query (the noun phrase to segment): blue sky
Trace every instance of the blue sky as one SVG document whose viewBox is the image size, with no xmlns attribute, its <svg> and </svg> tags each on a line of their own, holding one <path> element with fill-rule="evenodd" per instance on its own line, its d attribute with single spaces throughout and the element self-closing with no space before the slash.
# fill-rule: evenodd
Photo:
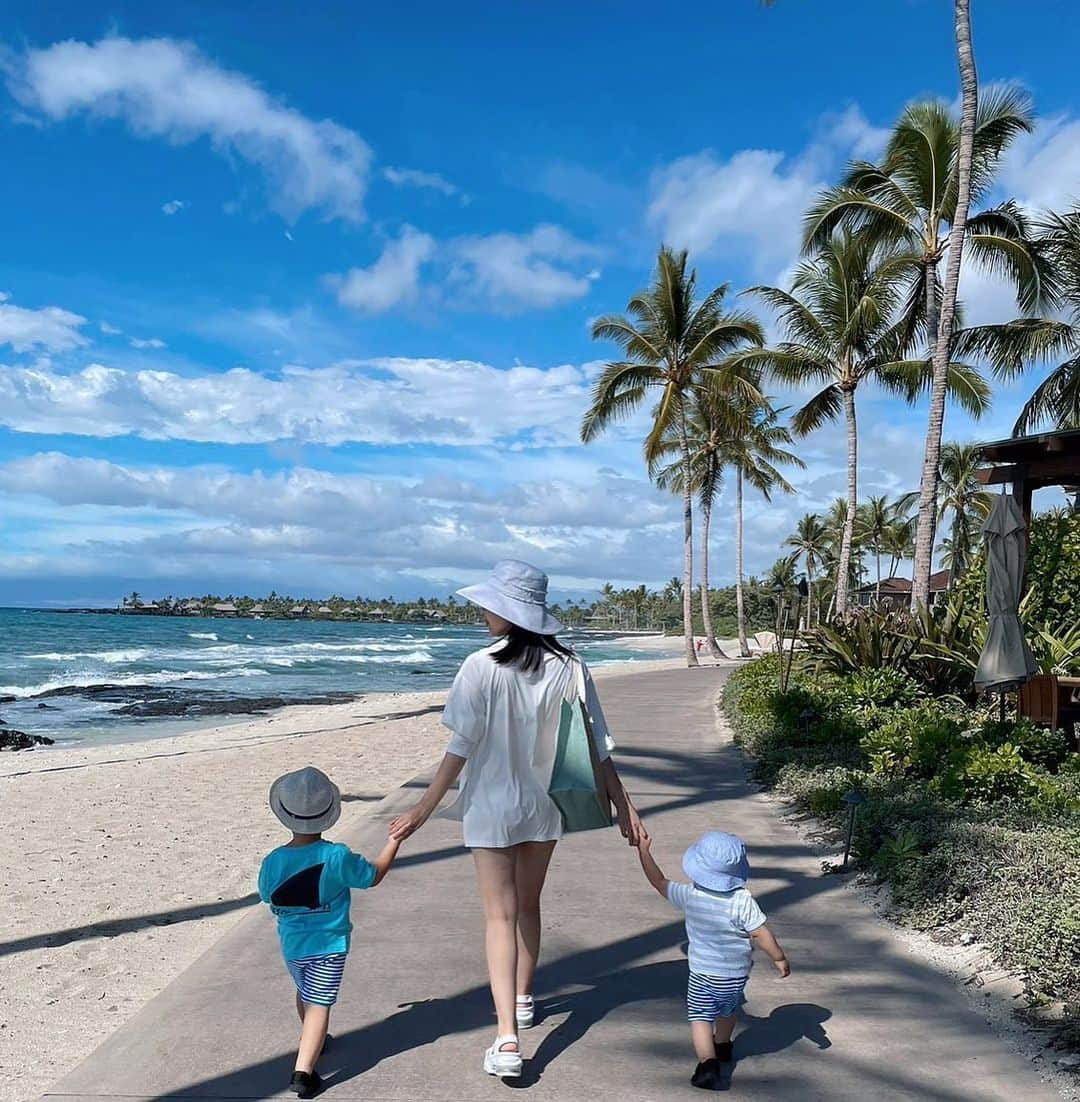
<svg viewBox="0 0 1080 1102">
<path fill-rule="evenodd" d="M 801 210 L 852 155 L 873 156 L 902 106 L 913 97 L 957 95 L 948 6 L 927 0 L 874 3 L 682 4 L 658 24 L 656 5 L 546 4 L 401 5 L 9 4 L 0 13 L 0 218 L 0 603 L 108 602 L 134 587 L 148 594 L 234 589 L 385 594 L 443 593 L 507 554 L 548 567 L 561 591 L 588 592 L 603 581 L 660 583 L 679 569 L 678 505 L 649 487 L 639 462 L 640 421 L 585 449 L 576 444 L 577 424 L 598 364 L 610 350 L 589 340 L 589 319 L 619 308 L 646 279 L 660 240 L 691 248 L 704 284 L 782 281 L 794 259 Z M 982 1 L 974 12 L 981 79 L 1022 83 L 1034 98 L 1041 122 L 1006 161 L 1000 191 L 1035 207 L 1080 196 L 1080 105 L 1071 74 L 1080 37 L 1068 3 Z M 799 514 L 823 508 L 843 487 L 842 433 L 826 429 L 800 446 L 809 464 L 793 499 L 749 505 L 748 567 L 766 569 Z M 925 415 L 868 392 L 863 399 L 863 493 L 899 493 L 915 482 Z M 1032 380 L 1003 390 L 984 426 L 951 414 L 947 433 L 963 438 L 1005 435 Z M 963 286 L 972 319 L 1011 317 L 1008 289 L 972 271 Z M 731 578 L 732 535 L 722 508 L 712 576 Z M 1016 21 L 1055 33 L 1016 34 Z"/>
</svg>

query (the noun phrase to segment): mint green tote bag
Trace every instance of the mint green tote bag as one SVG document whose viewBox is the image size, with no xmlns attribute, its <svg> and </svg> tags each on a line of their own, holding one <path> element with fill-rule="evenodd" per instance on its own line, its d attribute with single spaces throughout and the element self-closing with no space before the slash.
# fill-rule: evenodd
<svg viewBox="0 0 1080 1102">
<path fill-rule="evenodd" d="M 573 832 L 609 827 L 613 824 L 611 809 L 600 777 L 600 765 L 586 709 L 584 672 L 580 661 L 576 660 L 577 684 L 574 700 L 562 702 L 557 747 L 548 793 L 561 812 L 565 832 Z"/>
</svg>

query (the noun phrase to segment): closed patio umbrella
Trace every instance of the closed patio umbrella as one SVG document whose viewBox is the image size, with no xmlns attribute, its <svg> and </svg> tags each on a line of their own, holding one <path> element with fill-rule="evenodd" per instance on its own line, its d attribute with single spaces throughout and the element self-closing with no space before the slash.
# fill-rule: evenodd
<svg viewBox="0 0 1080 1102">
<path fill-rule="evenodd" d="M 1013 495 L 1003 494 L 995 500 L 983 529 L 987 555 L 987 601 L 989 628 L 986 643 L 980 656 L 975 677 L 976 686 L 985 691 L 1001 693 L 1004 705 L 1004 694 L 1018 689 L 1033 677 L 1038 667 L 1024 636 L 1018 613 L 1022 592 L 1027 554 L 1026 527 L 1020 506 Z"/>
</svg>

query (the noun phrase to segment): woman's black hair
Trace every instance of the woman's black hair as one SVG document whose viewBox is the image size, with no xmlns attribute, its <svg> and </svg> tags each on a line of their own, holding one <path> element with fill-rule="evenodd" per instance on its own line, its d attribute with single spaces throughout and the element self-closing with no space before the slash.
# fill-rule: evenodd
<svg viewBox="0 0 1080 1102">
<path fill-rule="evenodd" d="M 508 633 L 503 637 L 504 645 L 492 653 L 493 660 L 501 666 L 516 665 L 525 672 L 532 672 L 540 669 L 546 653 L 568 657 L 572 656 L 572 652 L 553 635 L 544 635 L 530 631 L 516 625 L 511 625 Z"/>
</svg>

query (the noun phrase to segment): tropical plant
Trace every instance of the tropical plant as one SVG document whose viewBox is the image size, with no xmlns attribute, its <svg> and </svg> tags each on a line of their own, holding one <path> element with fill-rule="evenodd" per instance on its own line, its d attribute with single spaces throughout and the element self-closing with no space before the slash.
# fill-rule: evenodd
<svg viewBox="0 0 1080 1102">
<path fill-rule="evenodd" d="M 795 533 L 786 540 L 784 546 L 792 548 L 797 559 L 801 559 L 806 573 L 808 590 L 807 625 L 811 624 L 814 620 L 815 581 L 828 556 L 829 544 L 829 530 L 817 514 L 805 514 L 799 522 Z M 817 610 L 817 619 L 820 624 L 820 606 Z"/>
<path fill-rule="evenodd" d="M 894 577 L 900 564 L 909 559 L 913 559 L 915 550 L 914 535 L 915 522 L 913 518 L 907 515 L 910 500 L 906 497 L 896 503 L 897 513 L 891 526 L 886 532 L 882 541 L 882 551 L 890 557 L 888 576 Z"/>
<path fill-rule="evenodd" d="M 916 343 L 917 327 L 909 318 L 896 319 L 910 289 L 912 270 L 918 267 L 918 254 L 910 249 L 877 244 L 872 234 L 840 231 L 826 235 L 820 242 L 820 251 L 797 267 L 790 292 L 769 286 L 750 289 L 776 311 L 788 339 L 772 348 L 742 354 L 741 361 L 791 386 L 821 385 L 821 389 L 793 416 L 792 426 L 801 437 L 842 416 L 847 430 L 847 514 L 838 557 L 835 605 L 837 615 L 847 615 L 850 595 L 849 580 L 858 496 L 858 437 L 856 395 L 861 384 L 872 381 L 912 403 L 930 381 L 930 363 L 910 356 Z M 966 364 L 950 363 L 950 391 L 971 413 L 980 414 L 988 405 L 989 391 L 982 377 Z"/>
<path fill-rule="evenodd" d="M 910 506 L 906 496 L 890 502 L 886 496 L 872 496 L 859 508 L 856 520 L 857 528 L 867 549 L 874 555 L 876 567 L 875 600 L 881 601 L 882 570 L 881 563 L 883 554 L 896 556 L 897 551 L 906 549 L 911 530 L 911 522 L 907 515 Z M 890 571 L 890 577 L 895 573 L 895 565 Z"/>
<path fill-rule="evenodd" d="M 941 449 L 941 469 L 939 506 L 939 520 L 943 523 L 951 513 L 952 518 L 949 540 L 950 571 L 954 578 L 962 573 L 971 559 L 978 541 L 980 525 L 989 513 L 992 497 L 977 480 L 976 473 L 979 467 L 978 449 L 973 445 L 948 442 Z"/>
<path fill-rule="evenodd" d="M 724 657 L 713 630 L 709 593 L 709 566 L 711 521 L 713 508 L 723 485 L 725 447 L 731 428 L 727 395 L 715 380 L 708 380 L 691 396 L 686 422 L 686 432 L 690 453 L 692 487 L 698 501 L 702 515 L 700 593 L 703 629 L 710 653 L 713 657 Z M 683 488 L 684 468 L 681 455 L 682 443 L 677 426 L 672 424 L 649 464 L 649 474 L 658 487 L 682 494 Z"/>
<path fill-rule="evenodd" d="M 721 451 L 724 464 L 734 470 L 736 478 L 736 515 L 735 519 L 737 627 L 741 656 L 749 657 L 746 623 L 743 562 L 744 544 L 744 488 L 747 484 L 769 501 L 776 490 L 791 494 L 795 490 L 779 471 L 778 466 L 789 464 L 804 469 L 805 463 L 785 446 L 792 444 L 791 432 L 779 420 L 784 410 L 773 409 L 766 400 L 753 400 L 743 397 L 731 402 L 728 415 L 728 436 Z"/>
<path fill-rule="evenodd" d="M 698 302 L 696 272 L 688 269 L 687 251 L 677 252 L 662 246 L 651 286 L 630 298 L 626 315 L 605 315 L 592 324 L 593 339 L 614 341 L 626 358 L 608 364 L 596 382 L 590 407 L 583 417 L 580 436 L 585 444 L 597 438 L 606 428 L 637 410 L 651 393 L 659 392 L 651 429 L 644 443 L 645 460 L 652 463 L 659 453 L 664 437 L 673 427 L 679 437 L 683 474 L 684 561 L 683 580 L 683 625 L 687 665 L 697 666 L 692 623 L 693 558 L 693 480 L 686 424 L 688 400 L 712 374 L 731 392 L 756 401 L 760 395 L 747 373 L 724 364 L 731 353 L 745 345 L 762 345 L 763 335 L 760 325 L 749 313 L 723 310 L 726 286 L 717 287 Z"/>
<path fill-rule="evenodd" d="M 1080 207 L 1064 213 L 1048 213 L 1040 220 L 1041 246 L 1057 277 L 1055 303 L 1063 317 L 1022 318 L 1006 323 L 974 327 L 961 334 L 965 350 L 986 356 L 992 363 L 999 378 L 1011 379 L 1026 369 L 1030 363 L 1056 359 L 1058 363 L 1038 386 L 1025 404 L 1014 426 L 1016 435 L 1028 433 L 1044 426 L 1060 429 L 1080 428 Z"/>
<path fill-rule="evenodd" d="M 1011 200 L 968 217 L 969 203 L 977 203 L 990 191 L 1002 155 L 1018 134 L 1032 129 L 1030 102 L 1015 89 L 1000 89 L 978 104 L 967 0 L 956 0 L 957 43 L 963 93 L 959 122 L 947 104 L 933 101 L 910 104 L 896 124 L 880 164 L 852 163 L 841 185 L 826 191 L 805 217 L 805 240 L 808 248 L 822 247 L 840 225 L 859 230 L 874 241 L 901 245 L 913 262 L 914 281 L 904 324 L 912 335 L 923 332 L 933 360 L 930 414 L 920 493 L 913 602 L 928 604 L 934 541 L 941 436 L 953 343 L 953 324 L 961 257 L 965 243 L 976 261 L 991 270 L 1007 273 L 1015 284 L 1021 309 L 1030 310 L 1053 297 L 1053 274 L 1025 212 Z M 948 255 L 944 287 L 939 281 L 940 260 Z"/>
</svg>

